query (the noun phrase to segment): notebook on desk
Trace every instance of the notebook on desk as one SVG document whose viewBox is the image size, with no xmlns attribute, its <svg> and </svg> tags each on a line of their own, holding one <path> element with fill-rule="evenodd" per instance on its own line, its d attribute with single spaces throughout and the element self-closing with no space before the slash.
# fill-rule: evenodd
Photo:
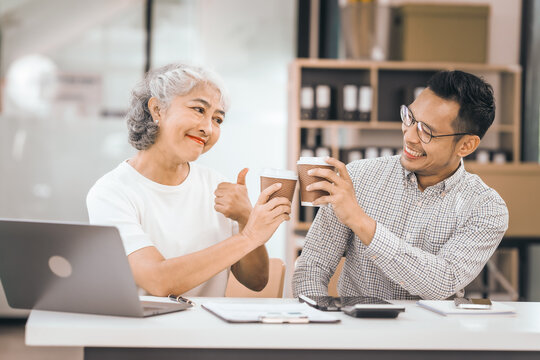
<svg viewBox="0 0 540 360">
<path fill-rule="evenodd" d="M 179 311 L 192 307 L 189 303 L 166 300 L 162 302 L 148 301 L 143 302 L 139 299 L 138 290 L 133 278 L 119 233 L 116 227 L 66 223 L 0 219 L 0 276 L 9 305 L 14 308 L 33 309 L 137 317 L 143 317 Z"/>
<path fill-rule="evenodd" d="M 437 313 L 444 316 L 455 315 L 512 315 L 516 313 L 515 309 L 508 305 L 498 302 L 493 302 L 491 309 L 482 309 L 478 310 L 470 309 L 462 309 L 458 308 L 454 305 L 454 301 L 442 300 L 417 300 L 417 305 L 426 309 Z"/>
<path fill-rule="evenodd" d="M 252 303 L 234 303 L 208 302 L 201 306 L 223 320 L 232 323 L 334 323 L 340 322 L 340 319 L 313 308 L 303 303 L 274 303 L 270 304 Z"/>
</svg>

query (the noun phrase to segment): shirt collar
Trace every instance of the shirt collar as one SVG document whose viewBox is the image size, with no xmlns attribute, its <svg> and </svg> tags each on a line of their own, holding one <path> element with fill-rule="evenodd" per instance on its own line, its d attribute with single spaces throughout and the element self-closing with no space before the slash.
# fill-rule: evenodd
<svg viewBox="0 0 540 360">
<path fill-rule="evenodd" d="M 456 185 L 461 179 L 464 175 L 465 171 L 463 159 L 461 159 L 460 164 L 457 170 L 451 176 L 440 182 L 430 187 L 435 190 L 444 191 L 448 191 Z M 418 186 L 416 175 L 414 172 L 409 171 L 402 166 L 404 178 L 404 182 L 406 186 L 409 185 Z"/>
</svg>

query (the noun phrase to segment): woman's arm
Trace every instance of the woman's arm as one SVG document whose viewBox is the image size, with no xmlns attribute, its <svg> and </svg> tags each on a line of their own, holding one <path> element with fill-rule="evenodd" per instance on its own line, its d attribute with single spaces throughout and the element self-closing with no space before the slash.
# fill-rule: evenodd
<svg viewBox="0 0 540 360">
<path fill-rule="evenodd" d="M 282 186 L 278 183 L 264 190 L 261 194 L 243 230 L 219 243 L 203 250 L 186 255 L 169 259 L 165 259 L 155 247 L 151 246 L 140 249 L 130 254 L 128 258 L 136 283 L 152 295 L 165 296 L 171 293 L 182 294 L 208 280 L 215 275 L 246 257 L 239 265 L 234 266 L 240 277 L 244 280 L 249 271 L 256 271 L 260 264 L 254 267 L 254 264 L 262 258 L 267 261 L 263 273 L 264 287 L 268 273 L 267 257 L 264 245 L 282 222 L 289 219 L 291 208 L 290 202 L 284 198 L 276 198 L 268 201 L 269 197 Z"/>
<path fill-rule="evenodd" d="M 265 245 L 262 245 L 254 250 L 232 265 L 231 270 L 238 281 L 248 288 L 255 291 L 262 291 L 268 282 L 269 276 L 269 260 L 267 251 Z"/>
<path fill-rule="evenodd" d="M 166 296 L 170 294 L 182 294 L 208 280 L 237 261 L 248 253 L 253 247 L 253 241 L 240 233 L 217 244 L 203 250 L 183 256 L 167 259 L 153 246 L 145 247 L 130 254 L 128 258 L 136 283 L 150 294 L 158 296 Z"/>
<path fill-rule="evenodd" d="M 244 228 L 252 209 L 245 183 L 245 179 L 248 169 L 244 168 L 238 175 L 236 184 L 224 182 L 219 184 L 215 192 L 215 210 L 221 213 L 227 217 L 238 222 L 240 231 Z M 265 287 L 268 281 L 269 261 L 267 252 L 265 246 L 263 245 L 250 252 L 238 261 L 232 265 L 231 269 L 235 277 L 245 286 L 254 291 L 260 291 Z"/>
</svg>

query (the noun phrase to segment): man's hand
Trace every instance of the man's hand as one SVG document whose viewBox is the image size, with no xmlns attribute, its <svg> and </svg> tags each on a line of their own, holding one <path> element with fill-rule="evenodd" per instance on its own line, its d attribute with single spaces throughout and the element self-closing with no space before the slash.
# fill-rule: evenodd
<svg viewBox="0 0 540 360">
<path fill-rule="evenodd" d="M 333 210 L 339 221 L 355 232 L 365 245 L 369 245 L 374 234 L 376 224 L 374 220 L 367 216 L 357 201 L 352 181 L 350 177 L 345 164 L 333 158 L 330 157 L 324 160 L 337 169 L 337 173 L 331 170 L 319 168 L 311 169 L 308 173 L 309 175 L 321 177 L 326 179 L 331 182 L 322 181 L 312 184 L 306 188 L 308 191 L 315 190 L 322 190 L 327 191 L 329 195 L 320 197 L 313 202 L 314 205 L 321 205 L 332 204 Z"/>
<path fill-rule="evenodd" d="M 238 222 L 241 229 L 244 227 L 247 222 L 252 209 L 252 205 L 249 200 L 245 179 L 246 175 L 249 170 L 248 168 L 244 168 L 239 172 L 236 184 L 226 182 L 220 183 L 214 193 L 215 197 L 215 210 L 223 214 L 227 217 Z"/>
</svg>

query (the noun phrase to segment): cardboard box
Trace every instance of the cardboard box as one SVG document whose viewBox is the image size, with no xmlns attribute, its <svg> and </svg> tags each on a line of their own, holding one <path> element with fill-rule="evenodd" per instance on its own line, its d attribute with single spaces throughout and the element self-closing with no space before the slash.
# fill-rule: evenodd
<svg viewBox="0 0 540 360">
<path fill-rule="evenodd" d="M 393 19 L 390 54 L 393 60 L 412 61 L 468 62 L 477 63 L 487 63 L 488 39 L 489 5 L 448 5 L 426 4 L 405 4 L 395 8 L 392 15 Z"/>
</svg>

